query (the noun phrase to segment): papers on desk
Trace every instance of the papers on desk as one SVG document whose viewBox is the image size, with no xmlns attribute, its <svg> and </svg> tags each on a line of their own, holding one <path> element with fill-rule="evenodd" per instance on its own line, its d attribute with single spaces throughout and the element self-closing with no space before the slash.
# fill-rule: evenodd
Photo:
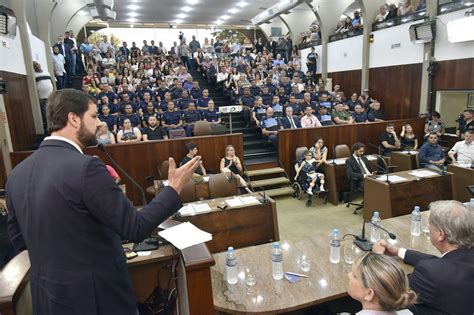
<svg viewBox="0 0 474 315">
<path fill-rule="evenodd" d="M 453 164 L 459 167 L 466 168 L 471 168 L 471 162 L 459 162 L 455 164 Z"/>
<path fill-rule="evenodd" d="M 169 181 L 167 180 L 163 180 L 162 183 L 164 186 L 168 186 L 169 185 Z"/>
<path fill-rule="evenodd" d="M 180 250 L 190 247 L 194 245 L 206 242 L 212 240 L 212 234 L 206 232 L 199 229 L 195 226 L 189 222 L 187 222 L 174 226 L 163 231 L 159 232 L 159 235 L 168 241 Z"/>
<path fill-rule="evenodd" d="M 245 197 L 237 197 L 229 199 L 226 200 L 226 203 L 231 207 L 238 207 L 242 206 L 255 204 L 259 204 L 261 202 L 254 196 L 249 196 Z"/>
<path fill-rule="evenodd" d="M 399 151 L 399 153 L 406 154 L 414 155 L 418 154 L 418 151 L 412 150 L 408 151 Z"/>
<path fill-rule="evenodd" d="M 203 176 L 202 178 L 204 182 L 208 182 L 210 177 L 211 176 Z"/>
<path fill-rule="evenodd" d="M 377 160 L 377 156 L 373 155 L 366 155 L 366 157 L 369 161 L 376 160 Z"/>
<path fill-rule="evenodd" d="M 339 158 L 337 159 L 333 159 L 328 161 L 328 164 L 345 165 L 347 159 L 345 158 Z"/>
<path fill-rule="evenodd" d="M 198 203 L 196 204 L 189 204 L 185 206 L 182 207 L 178 212 L 179 212 L 181 216 L 190 216 L 202 213 L 211 211 L 211 210 L 210 206 L 206 203 Z"/>
<path fill-rule="evenodd" d="M 437 175 L 439 175 L 440 174 L 431 171 L 425 170 L 416 170 L 409 173 L 409 174 L 420 178 L 429 177 Z"/>
<path fill-rule="evenodd" d="M 391 183 L 395 183 L 400 182 L 408 180 L 407 179 L 403 177 L 395 175 L 390 175 L 389 174 L 388 179 Z M 378 176 L 376 179 L 380 181 L 386 181 L 387 177 L 386 175 L 380 175 L 382 176 Z"/>
</svg>

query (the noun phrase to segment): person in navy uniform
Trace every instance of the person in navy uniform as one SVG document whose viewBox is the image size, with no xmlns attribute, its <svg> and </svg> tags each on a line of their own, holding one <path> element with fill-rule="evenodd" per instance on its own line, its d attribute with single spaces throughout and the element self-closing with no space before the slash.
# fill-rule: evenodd
<svg viewBox="0 0 474 315">
<path fill-rule="evenodd" d="M 160 101 L 158 108 L 159 113 L 162 114 L 162 113 L 167 111 L 168 109 L 168 103 L 173 101 L 171 97 L 171 93 L 170 92 L 166 92 L 164 97 L 165 98 Z"/>
<path fill-rule="evenodd" d="M 101 121 L 106 123 L 110 132 L 116 133 L 117 131 L 117 116 L 114 116 L 110 114 L 110 110 L 108 105 L 102 105 L 102 114 L 99 115 L 99 118 Z"/>
<path fill-rule="evenodd" d="M 362 106 L 363 105 L 357 104 L 354 108 L 354 112 L 352 113 L 352 117 L 355 122 L 358 123 L 363 123 L 368 122 L 367 114 L 364 110 Z"/>
<path fill-rule="evenodd" d="M 278 89 L 278 94 L 280 104 L 284 104 L 288 103 L 289 99 L 289 97 L 284 88 L 280 86 Z M 290 87 L 290 93 L 291 91 L 291 85 Z"/>
<path fill-rule="evenodd" d="M 303 112 L 302 113 L 301 107 L 297 102 L 297 100 L 295 96 L 293 95 L 291 95 L 289 101 L 289 103 L 285 106 L 287 107 L 291 107 L 293 115 L 300 116 L 302 116 Z"/>
<path fill-rule="evenodd" d="M 208 107 L 208 103 L 210 99 L 209 97 L 209 93 L 208 89 L 204 89 L 203 92 L 203 96 L 200 98 L 198 100 L 196 104 L 197 105 L 197 109 L 202 111 L 207 109 Z"/>
<path fill-rule="evenodd" d="M 262 103 L 262 98 L 259 96 L 257 96 L 255 100 L 255 103 L 253 108 L 252 109 L 252 120 L 255 121 L 257 127 L 260 126 L 262 118 L 265 117 L 266 113 L 266 108 L 269 106 L 264 106 Z"/>
<path fill-rule="evenodd" d="M 269 106 L 272 104 L 273 96 L 270 92 L 269 94 L 269 90 L 267 86 L 263 86 L 262 89 L 261 95 L 262 99 L 262 103 L 267 106 Z"/>
<path fill-rule="evenodd" d="M 251 110 L 254 105 L 255 101 L 255 97 L 252 96 L 248 87 L 245 87 L 244 90 L 243 95 L 240 99 L 240 104 L 242 107 L 242 114 L 247 127 L 249 127 L 250 126 Z"/>
<path fill-rule="evenodd" d="M 126 105 L 128 105 L 132 106 L 132 111 L 137 105 L 131 99 L 128 94 L 123 94 L 123 99 L 122 103 L 119 104 L 118 109 L 119 115 L 125 114 L 125 109 Z"/>
<path fill-rule="evenodd" d="M 177 81 L 176 84 L 175 88 L 172 90 L 171 95 L 172 99 L 175 100 L 182 98 L 183 91 L 184 91 L 182 87 L 182 82 Z"/>
<path fill-rule="evenodd" d="M 99 113 L 102 113 L 103 109 L 101 108 L 104 106 L 108 106 L 110 111 L 108 112 L 112 115 L 117 117 L 119 114 L 119 110 L 117 105 L 109 102 L 109 98 L 105 95 L 103 95 L 100 99 L 100 108 Z"/>
<path fill-rule="evenodd" d="M 143 127 L 147 127 L 147 124 L 150 116 L 154 116 L 157 120 L 158 122 L 160 121 L 159 116 L 159 115 L 155 106 L 154 107 L 154 102 L 150 101 L 147 105 L 145 111 L 141 114 L 140 118 L 142 119 L 142 125 Z"/>
<path fill-rule="evenodd" d="M 167 111 L 162 114 L 162 125 L 166 130 L 168 132 L 172 129 L 183 129 L 182 124 L 181 116 L 180 112 L 179 112 L 175 110 L 175 106 L 173 101 L 169 101 L 168 104 Z"/>
<path fill-rule="evenodd" d="M 332 117 L 329 113 L 328 115 L 328 109 L 324 106 L 319 106 L 318 109 L 318 113 L 317 111 L 316 116 L 321 123 L 322 126 L 326 126 L 335 125 L 334 120 L 333 122 Z"/>
<path fill-rule="evenodd" d="M 319 57 L 317 53 L 315 53 L 315 47 L 311 47 L 311 51 L 307 56 L 307 62 L 306 62 L 308 69 L 313 75 L 313 76 L 316 74 L 317 70 L 317 60 Z"/>
<path fill-rule="evenodd" d="M 47 113 L 50 136 L 43 141 L 38 149 L 13 169 L 8 178 L 6 200 L 8 211 L 8 232 L 13 246 L 19 252 L 27 249 L 31 266 L 29 277 L 31 290 L 32 308 L 35 314 L 62 315 L 67 314 L 109 314 L 122 315 L 137 314 L 137 304 L 121 240 L 140 242 L 151 234 L 154 229 L 182 207 L 179 193 L 189 181 L 200 162 L 200 157 L 195 158 L 177 170 L 175 160 L 169 159 L 169 185 L 147 205 L 138 211 L 126 197 L 110 175 L 104 163 L 97 157 L 83 154 L 83 148 L 97 145 L 96 133 L 100 123 L 97 104 L 94 98 L 81 91 L 69 89 L 52 92 L 48 102 Z"/>
<path fill-rule="evenodd" d="M 183 112 L 183 111 L 187 111 L 188 109 L 189 104 L 192 103 L 194 104 L 193 99 L 189 97 L 189 95 L 188 91 L 184 90 L 183 89 L 182 96 L 177 102 L 178 108 L 178 109 Z"/>
<path fill-rule="evenodd" d="M 266 115 L 262 120 L 260 127 L 262 131 L 263 136 L 265 137 L 267 141 L 271 142 L 274 147 L 277 148 L 278 146 L 278 137 L 277 139 L 278 130 L 283 129 L 283 128 L 280 121 L 277 117 L 273 117 L 274 113 L 273 109 L 270 106 L 266 111 Z"/>
<path fill-rule="evenodd" d="M 259 95 L 260 95 L 261 91 L 260 87 L 256 85 L 257 81 L 255 80 L 254 79 L 251 83 L 250 90 L 251 95 L 255 97 Z"/>
<path fill-rule="evenodd" d="M 184 112 L 183 112 L 182 116 L 184 128 L 186 133 L 186 136 L 189 137 L 193 136 L 194 126 L 195 122 L 202 120 L 202 117 L 199 111 L 197 111 L 194 102 L 190 102 L 188 106 L 188 110 Z"/>
<path fill-rule="evenodd" d="M 198 81 L 193 81 L 193 86 L 190 92 L 191 97 L 195 100 L 197 100 L 203 96 L 203 92 L 200 87 Z"/>
<path fill-rule="evenodd" d="M 141 125 L 141 120 L 137 114 L 133 113 L 132 105 L 128 104 L 125 107 L 125 114 L 121 115 L 118 119 L 118 125 L 121 130 L 123 127 L 123 122 L 125 119 L 129 119 L 131 123 L 132 127 L 136 127 Z"/>
<path fill-rule="evenodd" d="M 147 92 L 151 95 L 153 95 L 153 91 L 149 88 L 148 84 L 148 80 L 146 79 L 142 79 L 141 81 L 141 85 L 137 91 L 136 90 L 136 94 L 143 102 L 144 98 L 144 94 Z"/>
<path fill-rule="evenodd" d="M 160 87 L 155 91 L 155 95 L 160 98 L 160 100 L 164 99 L 165 93 L 171 91 L 167 88 L 166 83 L 164 81 L 160 83 Z"/>
<path fill-rule="evenodd" d="M 283 117 L 283 107 L 280 102 L 280 98 L 278 96 L 274 96 L 272 99 L 272 103 L 271 106 L 274 111 L 274 116 L 279 118 Z"/>
<path fill-rule="evenodd" d="M 140 115 L 146 111 L 147 107 L 150 102 L 155 106 L 153 101 L 152 100 L 151 95 L 149 92 L 145 92 L 143 96 L 143 101 L 139 102 L 136 107 L 136 112 L 140 112 Z"/>
<path fill-rule="evenodd" d="M 272 76 L 271 78 L 270 76 L 266 78 L 266 82 L 264 86 L 266 86 L 268 89 L 269 93 L 273 95 L 276 94 L 277 89 L 276 85 L 272 83 Z"/>
<path fill-rule="evenodd" d="M 213 100 L 210 100 L 208 104 L 208 109 L 203 111 L 202 113 L 203 119 L 209 122 L 213 125 L 216 125 L 221 123 L 221 117 L 219 112 L 215 109 L 215 105 Z"/>
</svg>

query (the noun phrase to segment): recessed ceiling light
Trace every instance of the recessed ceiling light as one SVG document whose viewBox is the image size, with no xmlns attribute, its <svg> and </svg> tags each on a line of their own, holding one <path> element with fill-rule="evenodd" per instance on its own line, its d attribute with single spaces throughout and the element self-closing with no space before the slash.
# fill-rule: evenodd
<svg viewBox="0 0 474 315">
<path fill-rule="evenodd" d="M 130 18 L 127 20 L 131 23 L 133 23 L 137 22 L 137 19 L 136 18 Z"/>
<path fill-rule="evenodd" d="M 128 9 L 133 10 L 138 10 L 140 7 L 137 5 L 130 5 L 129 4 Z"/>
<path fill-rule="evenodd" d="M 128 15 L 129 16 L 133 18 L 133 17 L 137 17 L 139 14 L 136 12 L 129 12 Z"/>
<path fill-rule="evenodd" d="M 222 15 L 220 19 L 222 20 L 226 20 L 230 18 L 230 16 L 228 15 L 223 15 L 223 17 Z"/>
<path fill-rule="evenodd" d="M 214 22 L 216 23 L 214 24 L 220 25 L 224 22 L 222 20 L 218 20 Z"/>
<path fill-rule="evenodd" d="M 89 14 L 89 12 L 82 10 L 80 12 L 79 10 L 76 14 L 80 16 L 85 16 Z"/>
<path fill-rule="evenodd" d="M 228 12 L 234 14 L 238 12 L 239 10 L 237 8 L 233 8 L 229 10 L 228 11 Z"/>
<path fill-rule="evenodd" d="M 197 4 L 199 1 L 200 0 L 187 0 L 186 2 L 191 5 Z"/>
<path fill-rule="evenodd" d="M 244 1 L 241 1 L 237 3 L 237 6 L 242 7 L 244 7 L 248 5 L 248 3 Z"/>
<path fill-rule="evenodd" d="M 190 12 L 192 9 L 193 8 L 189 6 L 186 6 L 182 7 L 182 10 L 185 12 Z"/>
<path fill-rule="evenodd" d="M 183 19 L 187 17 L 189 15 L 181 13 L 176 15 L 178 16 L 177 17 L 181 19 Z"/>
<path fill-rule="evenodd" d="M 184 21 L 181 19 L 177 19 L 173 21 L 175 22 L 173 23 L 180 24 Z"/>
</svg>

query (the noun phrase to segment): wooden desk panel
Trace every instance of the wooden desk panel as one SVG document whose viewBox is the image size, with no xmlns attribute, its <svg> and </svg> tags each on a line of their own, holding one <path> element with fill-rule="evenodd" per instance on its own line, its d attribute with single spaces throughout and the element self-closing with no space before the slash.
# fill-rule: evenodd
<svg viewBox="0 0 474 315">
<path fill-rule="evenodd" d="M 292 179 L 295 175 L 294 165 L 296 148 L 304 146 L 312 147 L 316 139 L 320 137 L 324 139 L 325 144 L 328 148 L 328 158 L 332 158 L 334 146 L 340 144 L 346 144 L 350 147 L 356 142 L 362 142 L 366 145 L 366 149 L 368 154 L 378 153 L 376 149 L 367 144 L 371 143 L 377 146 L 380 142 L 380 137 L 385 130 L 387 123 L 394 123 L 396 131 L 400 132 L 404 124 L 411 123 L 419 142 L 423 139 L 423 131 L 425 122 L 425 118 L 414 118 L 412 119 L 397 120 L 369 123 L 354 124 L 348 125 L 326 126 L 313 128 L 293 129 L 282 130 L 278 132 L 279 149 L 278 150 L 279 158 L 284 168 Z"/>
<path fill-rule="evenodd" d="M 318 234 L 313 237 L 299 240 L 280 242 L 282 246 L 284 270 L 306 274 L 310 277 L 292 285 L 284 279 L 280 280 L 273 280 L 272 275 L 271 253 L 272 245 L 268 244 L 236 250 L 239 272 L 245 272 L 245 268 L 251 268 L 256 276 L 257 280 L 251 296 L 246 294 L 245 281 L 239 277 L 237 285 L 228 285 L 225 280 L 225 253 L 214 254 L 216 264 L 211 270 L 215 311 L 236 314 L 252 313 L 257 314 L 272 314 L 293 311 L 339 298 L 347 295 L 348 279 L 347 273 L 351 270 L 351 266 L 344 263 L 343 249 L 341 246 L 341 262 L 337 264 L 329 263 L 329 238 L 327 234 Z M 410 215 L 384 220 L 382 225 L 397 236 L 397 246 L 414 249 L 430 254 L 439 255 L 438 251 L 432 246 L 428 236 L 422 235 L 415 237 L 410 236 Z M 305 253 L 311 259 L 311 270 L 307 273 L 302 272 L 297 265 L 297 258 Z M 342 235 L 349 233 L 360 234 L 361 225 L 346 228 L 339 227 Z M 411 273 L 413 268 L 399 261 L 406 272 Z M 421 216 L 427 216 L 429 212 L 423 212 Z M 352 238 L 348 238 L 346 242 L 352 242 Z"/>
<path fill-rule="evenodd" d="M 411 154 L 394 151 L 390 156 L 392 165 L 397 167 L 395 170 L 399 172 L 404 171 L 416 169 L 416 157 L 418 153 Z"/>
<path fill-rule="evenodd" d="M 452 199 L 452 174 L 448 172 L 445 176 L 436 175 L 432 177 L 424 178 L 419 178 L 408 173 L 412 171 L 404 171 L 390 174 L 396 175 L 409 179 L 406 181 L 389 184 L 383 181 L 367 177 L 365 180 L 364 199 L 364 219 L 370 220 L 374 211 L 379 211 L 382 219 L 386 219 L 411 213 L 415 205 L 425 210 L 431 202 L 438 200 L 448 200 Z"/>
<path fill-rule="evenodd" d="M 468 190 L 467 187 L 474 184 L 474 169 L 458 166 L 460 165 L 452 164 L 447 167 L 449 172 L 453 173 L 452 187 L 453 193 L 453 199 L 462 202 L 466 202 L 470 201 L 471 195 Z"/>
<path fill-rule="evenodd" d="M 213 239 L 206 244 L 211 253 L 226 251 L 229 246 L 239 248 L 267 243 L 279 240 L 279 234 L 277 214 L 275 201 L 269 198 L 270 202 L 233 208 L 229 207 L 222 211 L 216 207 L 232 197 L 225 197 L 211 200 L 207 200 L 197 203 L 207 203 L 213 211 L 192 216 L 185 216 L 176 218 L 177 221 L 186 222 L 190 222 L 199 228 L 213 235 Z M 250 196 L 248 195 L 242 195 L 240 197 Z"/>
<path fill-rule="evenodd" d="M 145 177 L 152 175 L 160 179 L 157 168 L 162 162 L 170 157 L 174 157 L 178 165 L 183 157 L 187 154 L 185 143 L 192 142 L 197 144 L 205 167 L 216 173 L 220 173 L 220 160 L 224 155 L 226 145 L 232 145 L 235 147 L 237 156 L 243 161 L 243 138 L 241 133 L 211 136 L 206 136 L 167 140 L 160 140 L 127 144 L 120 144 L 106 145 L 107 151 L 131 177 L 135 179 L 144 190 L 150 183 L 145 180 Z M 142 205 L 142 200 L 141 195 L 138 189 L 122 174 L 118 171 L 123 183 L 127 186 L 128 198 L 133 201 L 135 205 Z M 10 153 L 13 168 L 34 151 L 20 151 Z M 97 155 L 107 164 L 112 165 L 108 158 L 101 151 L 94 147 L 84 149 L 85 154 L 92 155 Z"/>
</svg>

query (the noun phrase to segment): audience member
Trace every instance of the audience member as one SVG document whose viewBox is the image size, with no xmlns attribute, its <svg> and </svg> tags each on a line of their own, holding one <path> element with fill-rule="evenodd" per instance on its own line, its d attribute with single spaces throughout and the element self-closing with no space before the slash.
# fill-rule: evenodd
<svg viewBox="0 0 474 315">
<path fill-rule="evenodd" d="M 389 123 L 386 127 L 386 131 L 381 135 L 381 142 L 380 149 L 383 156 L 390 156 L 392 151 L 399 150 L 401 145 L 396 133 L 394 129 L 395 129 L 395 125 L 393 123 Z"/>
<path fill-rule="evenodd" d="M 455 315 L 470 314 L 474 313 L 474 305 L 472 299 L 472 293 L 474 289 L 474 242 L 474 210 L 457 201 L 437 201 L 430 204 L 430 211 L 428 228 L 431 243 L 441 253 L 439 257 L 403 248 L 399 248 L 385 241 L 380 241 L 374 245 L 373 251 L 379 253 L 400 257 L 404 263 L 414 266 L 413 272 L 408 276 L 410 288 L 414 290 L 418 296 L 417 302 L 411 310 L 416 314 L 451 314 Z"/>
<path fill-rule="evenodd" d="M 358 142 L 352 145 L 352 154 L 346 162 L 346 175 L 350 182 L 351 186 L 353 190 L 357 190 L 364 191 L 364 180 L 366 176 L 374 175 L 374 168 L 372 165 L 364 155 L 365 153 L 365 144 Z"/>
<path fill-rule="evenodd" d="M 267 141 L 271 142 L 274 147 L 277 148 L 278 146 L 278 137 L 277 139 L 278 130 L 283 129 L 283 128 L 278 118 L 274 117 L 274 113 L 273 109 L 270 107 L 266 109 L 266 114 L 265 118 L 262 119 L 260 126 L 263 135 L 266 139 Z"/>
<path fill-rule="evenodd" d="M 456 134 L 462 139 L 464 139 L 465 132 L 469 130 L 474 130 L 474 110 L 470 109 L 466 109 L 463 113 L 463 115 L 459 121 L 459 125 L 456 131 Z"/>
<path fill-rule="evenodd" d="M 53 91 L 53 87 L 51 75 L 47 71 L 43 70 L 41 66 L 38 62 L 34 61 L 33 63 L 33 67 L 35 71 L 34 76 L 35 76 L 36 86 L 39 98 L 40 103 L 40 107 L 43 124 L 43 128 L 46 132 L 47 128 L 46 110 L 47 100 L 49 96 Z"/>
<path fill-rule="evenodd" d="M 284 129 L 294 129 L 301 128 L 301 122 L 299 117 L 293 115 L 293 109 L 291 106 L 287 106 L 285 111 L 286 115 L 282 118 L 281 122 Z"/>
<path fill-rule="evenodd" d="M 97 135 L 97 139 L 98 143 L 103 144 L 114 144 L 116 143 L 115 136 L 110 132 L 108 128 L 107 123 L 102 121 L 98 130 Z"/>
<path fill-rule="evenodd" d="M 349 275 L 348 293 L 352 298 L 358 301 L 362 304 L 362 311 L 358 312 L 357 315 L 391 315 L 396 314 L 395 311 L 405 309 L 414 304 L 416 300 L 416 293 L 410 289 L 408 278 L 398 262 L 393 258 L 371 252 L 367 252 L 359 255 L 355 260 Z"/>
<path fill-rule="evenodd" d="M 182 126 L 182 121 L 180 113 L 177 111 L 175 111 L 175 106 L 173 101 L 169 101 L 167 105 L 167 111 L 165 111 L 162 115 L 162 125 L 169 134 L 169 130 L 183 129 Z"/>
<path fill-rule="evenodd" d="M 321 138 L 317 138 L 313 146 L 309 149 L 313 155 L 313 157 L 317 163 L 318 168 L 319 172 L 324 173 L 323 169 L 319 170 L 323 164 L 325 164 L 327 160 L 327 156 L 328 150 L 326 146 L 324 146 L 324 140 Z"/>
<path fill-rule="evenodd" d="M 367 119 L 371 122 L 379 122 L 384 120 L 384 115 L 382 110 L 380 109 L 381 105 L 377 100 L 375 100 L 370 104 L 370 108 L 367 112 Z"/>
<path fill-rule="evenodd" d="M 445 169 L 444 162 L 445 164 L 445 155 L 442 146 L 438 144 L 438 136 L 436 132 L 431 132 L 428 137 L 428 141 L 423 144 L 420 149 L 419 154 L 419 159 L 422 166 L 426 168 L 432 169 L 438 171 L 444 171 Z"/>
<path fill-rule="evenodd" d="M 202 120 L 202 117 L 199 111 L 197 111 L 194 102 L 190 102 L 188 106 L 188 110 L 183 112 L 182 118 L 183 120 L 183 124 L 186 134 L 187 137 L 191 137 L 193 134 L 194 130 L 194 126 L 196 122 Z"/>
<path fill-rule="evenodd" d="M 132 124 L 129 118 L 125 118 L 123 121 L 123 128 L 117 132 L 117 142 L 120 143 L 133 142 L 137 142 L 141 140 L 142 136 L 141 131 L 136 127 L 132 126 Z"/>
<path fill-rule="evenodd" d="M 324 187 L 325 179 L 324 174 L 318 172 L 318 164 L 314 158 L 311 151 L 307 150 L 304 154 L 304 158 L 299 165 L 296 170 L 296 174 L 294 180 L 297 181 L 299 176 L 302 171 L 303 173 L 301 178 L 304 182 L 303 188 L 308 194 L 313 195 L 315 190 L 316 192 L 325 191 Z"/>
<path fill-rule="evenodd" d="M 202 112 L 202 115 L 203 119 L 209 122 L 213 125 L 216 125 L 221 124 L 221 118 L 220 114 L 215 107 L 214 101 L 211 98 L 208 103 L 208 108 Z"/>
<path fill-rule="evenodd" d="M 385 21 L 386 18 L 389 12 L 387 10 L 387 6 L 388 5 L 384 4 L 380 6 L 379 10 L 380 10 L 378 15 L 377 15 L 375 19 L 375 23 L 379 23 Z"/>
<path fill-rule="evenodd" d="M 183 158 L 180 164 L 180 166 L 181 166 L 187 163 L 192 160 L 196 155 L 197 157 L 198 150 L 197 146 L 195 143 L 189 142 L 187 143 L 186 144 L 186 148 L 188 151 L 187 155 Z M 195 171 L 195 173 L 199 175 L 204 176 L 207 174 L 202 162 L 200 160 L 199 165 Z"/>
<path fill-rule="evenodd" d="M 418 147 L 418 140 L 411 125 L 409 124 L 405 124 L 402 128 L 402 132 L 400 133 L 401 147 L 402 149 L 409 150 L 416 150 Z"/>
<path fill-rule="evenodd" d="M 241 162 L 238 156 L 236 156 L 234 146 L 230 145 L 227 145 L 225 151 L 225 156 L 221 159 L 220 164 L 220 171 L 228 177 L 232 176 L 236 178 L 238 182 L 238 187 L 243 190 L 247 193 L 252 193 L 252 191 L 248 188 L 247 183 L 242 177 L 243 171 L 243 167 Z"/>
<path fill-rule="evenodd" d="M 319 106 L 318 111 L 318 112 L 316 115 L 316 116 L 321 123 L 322 126 L 326 126 L 333 125 L 335 124 L 332 119 L 331 115 L 328 114 L 328 108 L 324 106 Z"/>
<path fill-rule="evenodd" d="M 344 104 L 340 102 L 335 104 L 334 109 L 335 109 L 332 113 L 332 117 L 333 121 L 337 124 L 350 124 L 354 123 L 354 121 L 352 117 L 349 112 L 344 109 Z"/>
<path fill-rule="evenodd" d="M 316 74 L 317 70 L 317 60 L 319 57 L 317 53 L 315 51 L 315 47 L 311 47 L 311 51 L 307 56 L 307 60 L 306 64 L 309 71 L 314 75 Z"/>
<path fill-rule="evenodd" d="M 414 12 L 416 8 L 411 2 L 413 0 L 403 0 L 402 4 L 398 7 L 398 16 L 401 16 L 413 13 Z"/>
<path fill-rule="evenodd" d="M 441 121 L 441 117 L 439 112 L 435 111 L 430 115 L 430 119 L 425 125 L 424 131 L 425 133 L 424 138 L 428 137 L 430 133 L 434 132 L 440 137 L 444 134 L 445 130 L 445 126 L 444 122 Z"/>
<path fill-rule="evenodd" d="M 153 115 L 149 115 L 147 121 L 147 125 L 143 130 L 142 134 L 143 138 L 143 141 L 158 140 L 164 139 L 168 139 L 168 137 L 166 131 L 162 127 L 158 125 L 159 123 L 157 117 Z"/>
<path fill-rule="evenodd" d="M 322 126 L 321 122 L 318 119 L 314 114 L 313 116 L 313 109 L 311 106 L 307 106 L 305 109 L 305 114 L 301 119 L 301 124 L 302 128 L 310 128 Z"/>
<path fill-rule="evenodd" d="M 66 61 L 64 57 L 60 52 L 59 50 L 59 46 L 54 46 L 53 49 L 53 53 L 52 60 L 54 72 L 56 80 L 56 86 L 58 90 L 65 88 L 66 84 L 66 72 L 65 67 Z"/>
<path fill-rule="evenodd" d="M 367 117 L 367 113 L 364 110 L 360 104 L 356 104 L 354 108 L 354 112 L 352 114 L 352 118 L 355 123 L 364 123 L 369 121 Z"/>
<path fill-rule="evenodd" d="M 474 166 L 474 130 L 467 130 L 464 135 L 464 140 L 456 143 L 453 147 L 448 153 L 449 157 L 451 158 L 453 162 L 466 163 Z M 456 158 L 457 155 L 457 160 Z"/>
</svg>

